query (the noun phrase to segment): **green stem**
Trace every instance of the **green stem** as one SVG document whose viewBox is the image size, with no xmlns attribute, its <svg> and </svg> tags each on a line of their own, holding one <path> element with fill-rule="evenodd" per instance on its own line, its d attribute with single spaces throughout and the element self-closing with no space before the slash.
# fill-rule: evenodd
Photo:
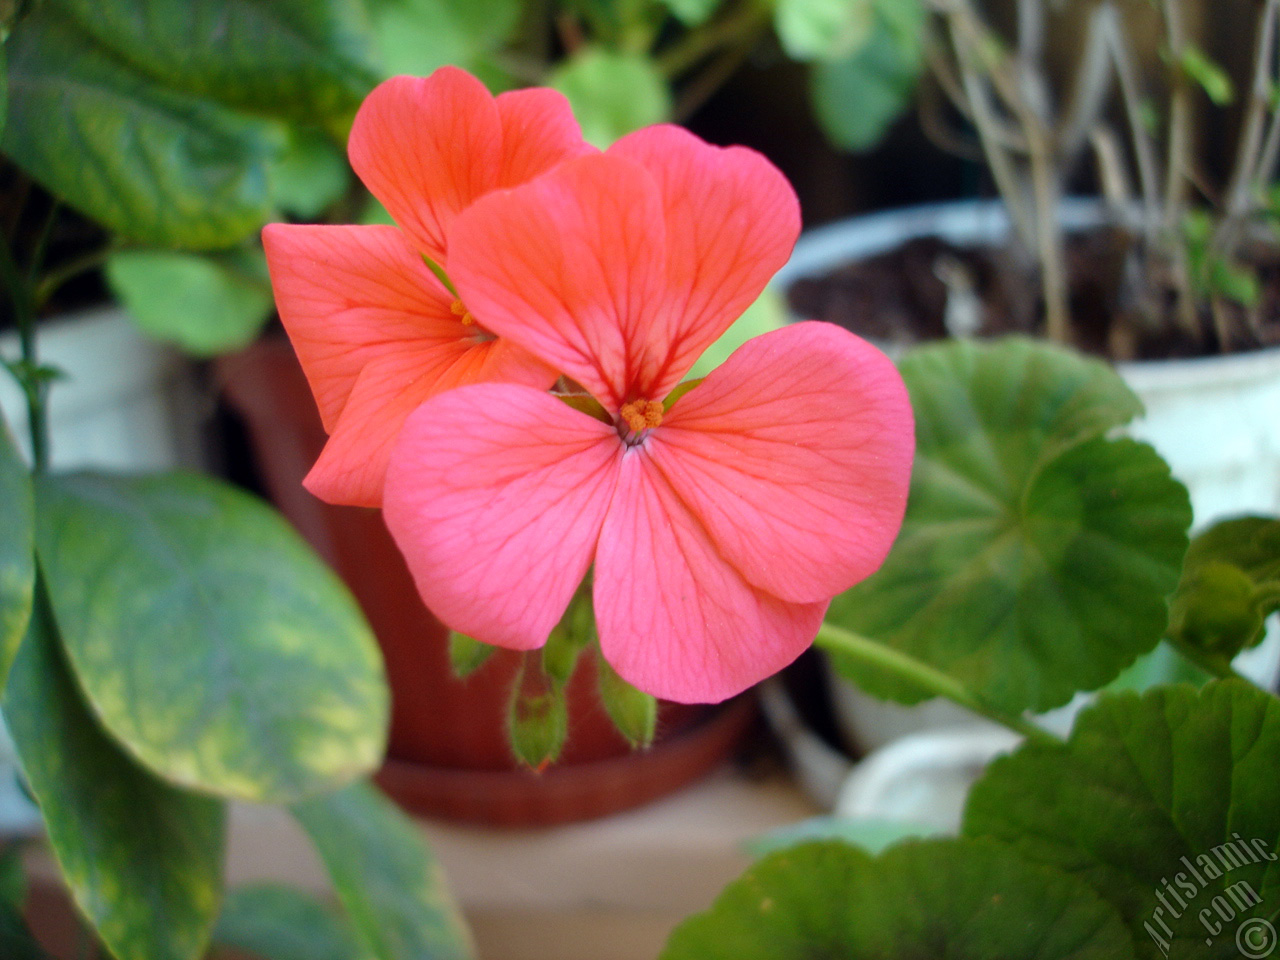
<svg viewBox="0 0 1280 960">
<path fill-rule="evenodd" d="M 45 274 L 34 287 L 33 302 L 37 310 L 43 308 L 50 298 L 61 286 L 82 273 L 102 266 L 111 254 L 120 248 L 116 242 L 109 242 L 103 246 L 67 262 Z"/>
<path fill-rule="evenodd" d="M 1034 742 L 1047 743 L 1060 743 L 1059 738 L 1023 717 L 1009 714 L 988 705 L 952 677 L 899 651 L 828 623 L 824 621 L 815 639 L 815 644 L 829 652 L 852 658 L 862 663 L 888 672 L 936 695 L 944 697 L 973 712 L 1002 725 Z"/>
<path fill-rule="evenodd" d="M 0 278 L 9 292 L 19 335 L 21 354 L 21 365 L 8 367 L 26 396 L 28 411 L 28 422 L 35 472 L 42 473 L 48 468 L 48 426 L 45 399 L 47 384 L 38 374 L 38 359 L 35 330 L 35 308 L 31 281 L 20 272 L 7 244 L 0 244 Z"/>
<path fill-rule="evenodd" d="M 688 32 L 675 43 L 657 55 L 656 62 L 661 73 L 669 79 L 676 78 L 719 49 L 733 44 L 762 30 L 771 20 L 771 6 L 751 0 L 722 18 L 707 23 Z"/>
<path fill-rule="evenodd" d="M 1173 647 L 1186 659 L 1210 675 L 1219 679 L 1238 679 L 1253 684 L 1250 680 L 1239 673 L 1235 670 L 1228 659 L 1214 655 L 1196 646 L 1173 640 L 1169 640 Z"/>
</svg>

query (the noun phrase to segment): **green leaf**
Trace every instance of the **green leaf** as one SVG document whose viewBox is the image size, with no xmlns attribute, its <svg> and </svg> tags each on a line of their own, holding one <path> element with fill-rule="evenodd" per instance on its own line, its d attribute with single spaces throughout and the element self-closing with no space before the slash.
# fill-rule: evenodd
<svg viewBox="0 0 1280 960">
<path fill-rule="evenodd" d="M 219 795 L 259 802 L 286 802 L 335 788 L 374 768 L 382 757 L 389 700 L 377 647 L 363 617 L 344 587 L 279 515 L 249 495 L 209 478 L 174 473 L 129 479 L 85 474 L 42 479 L 37 488 L 37 546 L 70 664 L 86 696 L 107 730 L 146 766 L 175 783 Z"/>
<path fill-rule="evenodd" d="M 1028 744 L 1010 756 L 996 760 L 971 792 L 963 829 L 966 835 L 992 837 L 1017 846 L 1026 858 L 1066 871 L 1085 881 L 1121 912 L 1144 958 L 1238 958 L 1236 933 L 1249 917 L 1274 918 L 1280 898 L 1280 867 L 1276 851 L 1280 836 L 1280 804 L 1276 803 L 1276 771 L 1280 763 L 1280 702 L 1241 680 L 1209 683 L 1200 691 L 1184 686 L 1159 688 L 1142 695 L 1109 693 L 1078 717 L 1069 742 L 1060 745 Z M 1263 901 L 1250 907 L 1249 890 Z"/>
<path fill-rule="evenodd" d="M 1256 307 L 1261 299 L 1261 286 L 1257 273 L 1251 268 L 1230 262 L 1220 257 L 1212 257 L 1209 262 L 1209 284 L 1213 293 L 1236 302 L 1246 307 Z"/>
<path fill-rule="evenodd" d="M 468 636 L 451 630 L 449 641 L 449 653 L 451 668 L 455 677 L 464 680 L 485 664 L 497 649 L 492 645 L 479 642 Z"/>
<path fill-rule="evenodd" d="M 0 526 L 0 693 L 2 693 L 10 667 L 16 655 L 32 611 L 35 577 L 34 542 L 35 517 L 30 478 L 25 465 L 15 447 L 4 419 L 0 416 L 0 503 L 5 521 Z"/>
<path fill-rule="evenodd" d="M 11 903 L 0 903 L 0 956 L 8 960 L 51 960 L 28 929 L 20 913 Z"/>
<path fill-rule="evenodd" d="M 619 733 L 635 748 L 648 747 L 653 741 L 656 732 L 657 702 L 655 697 L 634 687 L 621 678 L 603 656 L 596 657 L 599 695 L 607 713 Z"/>
<path fill-rule="evenodd" d="M 105 226 L 139 242 L 190 248 L 213 248 L 233 245 L 259 229 L 271 215 L 266 166 L 277 145 L 273 128 L 136 74 L 63 20 L 49 4 L 23 19 L 9 41 L 10 110 L 3 140 L 3 151 L 46 189 Z"/>
<path fill-rule="evenodd" d="M 266 960 L 355 960 L 359 954 L 350 933 L 333 912 L 313 898 L 293 888 L 280 885 L 263 883 L 240 887 L 229 891 L 213 934 L 214 943 L 249 953 Z"/>
<path fill-rule="evenodd" d="M 378 0 L 372 6 L 372 14 L 383 66 L 387 75 L 403 74 L 424 76 L 444 65 L 456 65 L 484 74 L 490 72 L 488 58 L 513 31 L 519 22 L 521 7 L 519 0 L 470 0 L 466 4 L 445 0 Z"/>
<path fill-rule="evenodd" d="M 1215 105 L 1222 106 L 1230 104 L 1234 98 L 1234 90 L 1230 78 L 1223 69 L 1207 57 L 1201 49 L 1193 44 L 1185 44 L 1182 48 L 1180 58 L 1180 66 L 1187 76 L 1204 90 L 1206 94 Z"/>
<path fill-rule="evenodd" d="M 652 60 L 639 54 L 617 53 L 594 47 L 584 47 L 559 66 L 549 78 L 549 85 L 561 91 L 569 99 L 586 140 L 603 149 L 620 137 L 642 127 L 669 120 L 672 108 L 670 92 Z"/>
<path fill-rule="evenodd" d="M 448 890 L 441 868 L 423 839 L 421 830 L 373 787 L 362 782 L 295 806 L 294 813 L 318 850 L 362 947 L 377 960 L 462 960 L 473 957 L 470 935 Z"/>
<path fill-rule="evenodd" d="M 923 64 L 923 46 L 914 33 L 910 43 L 904 43 L 887 24 L 877 22 L 867 42 L 852 54 L 841 59 L 815 64 L 810 76 L 810 93 L 816 118 L 833 145 L 849 151 L 864 151 L 875 147 L 888 129 L 910 106 Z M 904 8 L 912 10 L 913 4 L 904 2 Z"/>
<path fill-rule="evenodd" d="M 1169 636 L 1176 644 L 1196 650 L 1216 661 L 1228 663 L 1238 652 L 1263 640 L 1265 618 L 1280 607 L 1280 519 L 1253 516 L 1219 522 L 1193 539 L 1187 553 L 1181 580 L 1171 604 Z"/>
<path fill-rule="evenodd" d="M 210 356 L 244 347 L 255 338 L 273 310 L 273 301 L 269 285 L 233 268 L 230 258 L 154 250 L 129 250 L 112 253 L 106 264 L 106 276 L 114 295 L 121 301 L 138 327 L 156 339 L 173 343 L 195 356 Z"/>
<path fill-rule="evenodd" d="M 994 843 L 948 839 L 903 843 L 876 857 L 842 843 L 829 841 L 790 848 L 764 858 L 726 889 L 708 912 L 694 916 L 676 929 L 660 960 L 866 960 L 944 957 L 948 960 L 1122 960 L 1133 955 L 1129 937 L 1114 910 L 1072 877 L 1022 861 L 1010 850 Z"/>
<path fill-rule="evenodd" d="M 117 960 L 193 960 L 202 954 L 218 911 L 224 842 L 223 804 L 173 788 L 134 765 L 101 730 L 80 697 L 59 652 L 55 631 L 42 602 L 37 607 L 10 678 L 3 709 L 29 788 L 39 804 L 52 850 L 75 902 Z"/>
<path fill-rule="evenodd" d="M 342 150 L 328 137 L 316 130 L 290 129 L 288 143 L 283 153 L 270 169 L 271 193 L 273 202 L 283 210 L 301 219 L 314 219 L 344 194 L 350 181 L 349 168 Z"/>
<path fill-rule="evenodd" d="M 776 0 L 774 11 L 774 25 L 784 51 L 793 59 L 801 61 L 820 60 L 837 60 L 850 56 L 862 48 L 871 38 L 875 21 L 875 0 Z"/>
<path fill-rule="evenodd" d="M 1077 690 L 1099 688 L 1159 641 L 1167 623 L 1166 597 L 1177 585 L 1191 514 L 1186 492 L 1149 445 L 1103 436 L 1141 409 L 1137 400 L 1110 367 L 1059 348 L 1016 338 L 996 344 L 957 342 L 914 350 L 900 364 L 916 416 L 917 451 L 906 517 L 899 539 L 880 572 L 833 601 L 830 621 L 920 659 L 955 678 L 994 707 L 1009 713 L 1044 710 L 1066 703 Z M 909 702 L 921 700 L 921 691 L 838 658 L 842 671 L 873 694 Z"/>
<path fill-rule="evenodd" d="M 350 117 L 378 78 L 373 63 L 373 37 L 363 5 L 359 0 L 147 0 L 43 0 L 138 75 L 152 78 L 162 86 L 250 112 L 310 123 Z"/>
</svg>

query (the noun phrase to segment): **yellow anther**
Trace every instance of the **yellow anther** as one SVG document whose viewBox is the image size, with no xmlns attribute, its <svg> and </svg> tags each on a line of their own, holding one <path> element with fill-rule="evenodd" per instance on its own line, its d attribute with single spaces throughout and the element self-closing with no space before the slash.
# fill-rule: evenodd
<svg viewBox="0 0 1280 960">
<path fill-rule="evenodd" d="M 661 402 L 649 400 L 636 400 L 624 404 L 620 411 L 620 417 L 632 431 L 638 432 L 659 426 L 662 422 L 663 406 Z"/>
<path fill-rule="evenodd" d="M 452 314 L 459 317 L 463 325 L 471 325 L 476 322 L 474 316 L 468 312 L 463 303 L 459 298 L 452 301 L 450 308 Z"/>
</svg>

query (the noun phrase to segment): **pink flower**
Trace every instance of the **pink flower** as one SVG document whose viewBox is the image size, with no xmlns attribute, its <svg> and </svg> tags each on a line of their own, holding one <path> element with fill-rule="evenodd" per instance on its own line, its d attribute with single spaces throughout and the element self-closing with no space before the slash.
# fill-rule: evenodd
<svg viewBox="0 0 1280 960">
<path fill-rule="evenodd" d="M 448 66 L 426 78 L 396 77 L 375 88 L 358 111 L 348 145 L 354 169 L 400 226 L 269 225 L 262 235 L 279 312 L 315 395 L 329 440 L 304 484 L 316 495 L 332 503 L 379 506 L 387 461 L 403 420 L 427 397 L 462 384 L 505 380 L 545 390 L 558 373 L 491 329 L 443 286 L 422 258 L 446 265 L 448 230 L 457 215 L 487 193 L 526 182 L 567 158 L 590 152 L 563 96 L 545 88 L 490 95 L 476 78 Z"/>
<path fill-rule="evenodd" d="M 665 400 L 699 355 L 746 308 L 789 254 L 799 228 L 798 202 L 782 175 L 752 150 L 712 148 L 676 127 L 656 127 L 628 136 L 604 154 L 570 160 L 525 186 L 481 200 L 460 216 L 449 231 L 450 269 L 462 297 L 497 335 L 512 340 L 582 384 L 606 409 L 608 424 L 547 393 L 511 383 L 466 386 L 427 400 L 406 422 L 388 469 L 383 511 L 426 604 L 447 624 L 482 641 L 519 650 L 541 647 L 593 562 L 593 599 L 602 653 L 626 680 L 656 695 L 685 702 L 714 702 L 735 694 L 790 662 L 812 641 L 831 597 L 877 569 L 891 545 L 904 513 L 913 444 L 913 421 L 905 390 L 891 362 L 867 343 L 834 326 L 806 322 L 754 339 L 669 408 Z"/>
</svg>

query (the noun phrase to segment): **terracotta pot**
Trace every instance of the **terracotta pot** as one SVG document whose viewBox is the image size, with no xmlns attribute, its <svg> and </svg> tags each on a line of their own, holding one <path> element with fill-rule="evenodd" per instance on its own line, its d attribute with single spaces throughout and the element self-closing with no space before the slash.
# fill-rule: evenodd
<svg viewBox="0 0 1280 960">
<path fill-rule="evenodd" d="M 308 385 L 289 345 L 282 340 L 265 340 L 218 362 L 218 378 L 231 405 L 245 420 L 263 483 L 278 506 L 352 589 L 377 635 L 385 657 L 392 694 L 392 716 L 388 764 L 381 780 L 386 788 L 416 812 L 505 825 L 558 822 L 595 816 L 642 803 L 688 782 L 728 756 L 751 719 L 747 706 L 727 710 L 662 703 L 659 714 L 659 741 L 649 750 L 634 756 L 597 701 L 593 665 L 585 660 L 568 685 L 570 736 L 561 762 L 539 775 L 515 768 L 504 732 L 507 699 L 523 654 L 500 650 L 467 680 L 454 679 L 449 668 L 447 630 L 425 609 L 378 510 L 325 505 L 300 485 L 326 440 Z"/>
</svg>

